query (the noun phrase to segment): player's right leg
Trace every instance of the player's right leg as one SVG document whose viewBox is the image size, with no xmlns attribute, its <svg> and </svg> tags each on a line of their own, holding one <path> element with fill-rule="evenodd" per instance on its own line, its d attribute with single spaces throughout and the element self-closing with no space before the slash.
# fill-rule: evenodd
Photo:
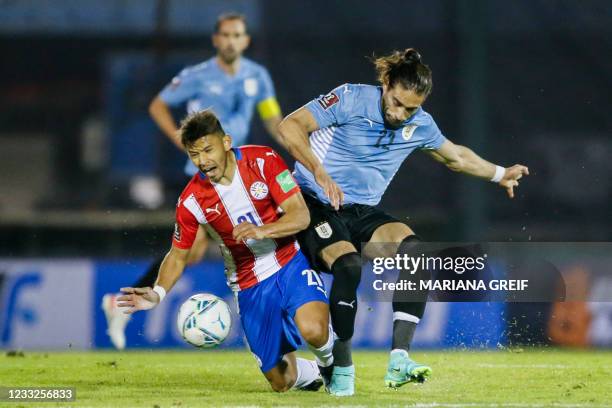
<svg viewBox="0 0 612 408">
<path fill-rule="evenodd" d="M 282 307 L 286 314 L 284 322 L 284 329 L 286 333 L 293 332 L 297 328 L 302 338 L 307 342 L 309 350 L 315 355 L 316 361 L 325 383 L 329 385 L 333 370 L 334 359 L 333 355 L 334 335 L 329 322 L 329 309 L 327 293 L 323 281 L 317 272 L 312 269 L 307 259 L 300 250 L 285 267 L 279 278 L 280 287 L 283 295 Z"/>
<path fill-rule="evenodd" d="M 292 317 L 302 337 L 306 342 L 310 351 L 314 354 L 320 372 L 326 386 L 329 386 L 333 372 L 334 357 L 333 356 L 334 334 L 329 321 L 329 307 L 326 299 L 322 300 L 314 300 L 299 306 Z"/>
<path fill-rule="evenodd" d="M 334 365 L 332 378 L 328 391 L 335 395 L 341 396 L 352 395 L 354 391 L 354 366 L 352 360 L 351 341 L 354 331 L 354 326 L 357 309 L 357 289 L 361 276 L 361 259 L 356 249 L 351 242 L 351 236 L 347 227 L 338 212 L 312 197 L 305 195 L 311 218 L 311 223 L 307 229 L 299 233 L 298 237 L 302 249 L 315 269 L 332 273 L 334 278 L 329 295 L 330 310 L 333 329 L 336 335 L 336 340 L 334 344 Z"/>
<path fill-rule="evenodd" d="M 338 396 L 349 396 L 354 394 L 355 382 L 355 371 L 352 356 L 351 340 L 353 336 L 358 303 L 357 298 L 357 290 L 361 276 L 361 258 L 352 244 L 346 241 L 339 241 L 323 249 L 319 256 L 329 268 L 334 278 L 330 292 L 330 311 L 333 329 L 336 336 L 333 352 L 334 358 L 334 367 L 328 390 L 331 394 Z"/>
<path fill-rule="evenodd" d="M 107 324 L 107 334 L 115 348 L 121 350 L 125 348 L 126 342 L 125 329 L 130 319 L 130 315 L 124 313 L 122 309 L 117 306 L 115 299 L 117 295 L 114 293 L 108 293 L 103 296 L 101 307 L 104 312 Z M 187 262 L 190 265 L 197 263 L 202 259 L 208 246 L 208 238 L 204 228 L 199 228 L 194 242 L 189 254 Z M 157 278 L 160 268 L 165 256 L 165 255 L 155 260 L 132 287 L 153 287 Z"/>
<path fill-rule="evenodd" d="M 271 388 L 277 392 L 285 392 L 292 389 L 296 389 L 306 391 L 316 391 L 324 384 L 320 378 L 318 367 L 314 361 L 296 357 L 294 351 L 285 355 L 282 359 L 275 367 L 264 373 L 264 375 L 270 384 Z"/>
<path fill-rule="evenodd" d="M 285 274 L 287 265 L 283 269 L 252 287 L 238 292 L 238 299 L 241 321 L 250 350 L 256 358 L 261 371 L 269 382 L 274 391 L 283 392 L 290 389 L 307 390 L 317 390 L 323 383 L 320 377 L 316 362 L 294 357 L 293 353 L 301 343 L 300 335 L 294 324 L 290 321 L 283 303 L 283 295 L 280 288 L 284 285 L 279 278 Z"/>
</svg>

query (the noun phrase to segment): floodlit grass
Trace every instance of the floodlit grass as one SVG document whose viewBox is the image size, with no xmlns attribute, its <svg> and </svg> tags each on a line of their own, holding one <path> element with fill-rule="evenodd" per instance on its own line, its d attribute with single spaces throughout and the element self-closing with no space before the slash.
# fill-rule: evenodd
<svg viewBox="0 0 612 408">
<path fill-rule="evenodd" d="M 550 349 L 536 349 L 522 352 L 510 351 L 479 351 L 415 352 L 413 356 L 417 361 L 429 364 L 433 369 L 433 378 L 425 384 L 409 384 L 398 390 L 384 388 L 383 379 L 387 362 L 387 352 L 356 352 L 354 358 L 357 373 L 356 396 L 347 398 L 330 397 L 322 389 L 318 393 L 293 391 L 283 394 L 272 392 L 251 355 L 244 351 L 161 351 L 26 353 L 23 357 L 2 355 L 0 359 L 0 386 L 43 387 L 71 386 L 76 388 L 77 401 L 72 403 L 14 403 L 0 402 L 0 406 L 130 406 L 160 407 L 225 406 L 328 406 L 332 405 L 357 406 L 486 407 L 612 407 L 612 352 L 575 352 Z"/>
</svg>

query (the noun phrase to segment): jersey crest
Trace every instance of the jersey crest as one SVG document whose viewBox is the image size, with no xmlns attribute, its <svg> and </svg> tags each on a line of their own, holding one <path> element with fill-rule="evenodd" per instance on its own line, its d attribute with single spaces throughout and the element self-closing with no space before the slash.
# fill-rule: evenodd
<svg viewBox="0 0 612 408">
<path fill-rule="evenodd" d="M 265 183 L 260 181 L 255 181 L 250 187 L 250 192 L 251 196 L 257 200 L 261 200 L 268 196 L 268 187 Z"/>
</svg>

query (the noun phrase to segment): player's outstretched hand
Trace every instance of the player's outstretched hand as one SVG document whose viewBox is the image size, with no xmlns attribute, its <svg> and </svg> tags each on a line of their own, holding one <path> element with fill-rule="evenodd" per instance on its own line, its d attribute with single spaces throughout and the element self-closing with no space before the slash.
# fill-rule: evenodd
<svg viewBox="0 0 612 408">
<path fill-rule="evenodd" d="M 257 226 L 251 223 L 247 222 L 242 222 L 233 229 L 233 237 L 236 241 L 240 241 L 249 239 L 253 239 L 260 240 L 265 238 L 263 231 Z"/>
<path fill-rule="evenodd" d="M 124 313 L 131 314 L 140 310 L 149 310 L 156 306 L 159 302 L 159 296 L 151 287 L 139 288 L 125 287 L 120 289 L 122 295 L 117 298 L 118 304 L 117 302 L 118 307 L 127 308 Z"/>
<path fill-rule="evenodd" d="M 527 167 L 522 165 L 516 164 L 516 165 L 506 168 L 505 173 L 499 184 L 506 189 L 507 193 L 510 198 L 514 198 L 514 191 L 513 189 L 519 185 L 518 179 L 519 180 L 525 175 L 529 175 L 529 171 Z"/>
<path fill-rule="evenodd" d="M 344 199 L 344 195 L 342 189 L 338 186 L 324 169 L 322 166 L 316 170 L 314 174 L 316 182 L 324 191 L 324 192 L 329 199 L 331 204 L 334 209 L 338 210 L 343 203 Z"/>
</svg>

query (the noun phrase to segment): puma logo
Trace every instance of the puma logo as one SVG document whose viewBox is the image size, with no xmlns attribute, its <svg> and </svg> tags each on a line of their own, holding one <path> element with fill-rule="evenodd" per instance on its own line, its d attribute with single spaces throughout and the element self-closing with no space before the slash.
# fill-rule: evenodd
<svg viewBox="0 0 612 408">
<path fill-rule="evenodd" d="M 219 215 L 221 215 L 219 210 L 218 209 L 219 203 L 217 203 L 214 208 L 206 208 L 206 213 L 214 212 L 218 214 Z"/>
<path fill-rule="evenodd" d="M 350 307 L 354 309 L 354 304 L 356 300 L 351 301 L 353 302 L 348 303 L 343 301 L 339 301 L 337 304 L 339 305 L 346 306 Z"/>
</svg>

